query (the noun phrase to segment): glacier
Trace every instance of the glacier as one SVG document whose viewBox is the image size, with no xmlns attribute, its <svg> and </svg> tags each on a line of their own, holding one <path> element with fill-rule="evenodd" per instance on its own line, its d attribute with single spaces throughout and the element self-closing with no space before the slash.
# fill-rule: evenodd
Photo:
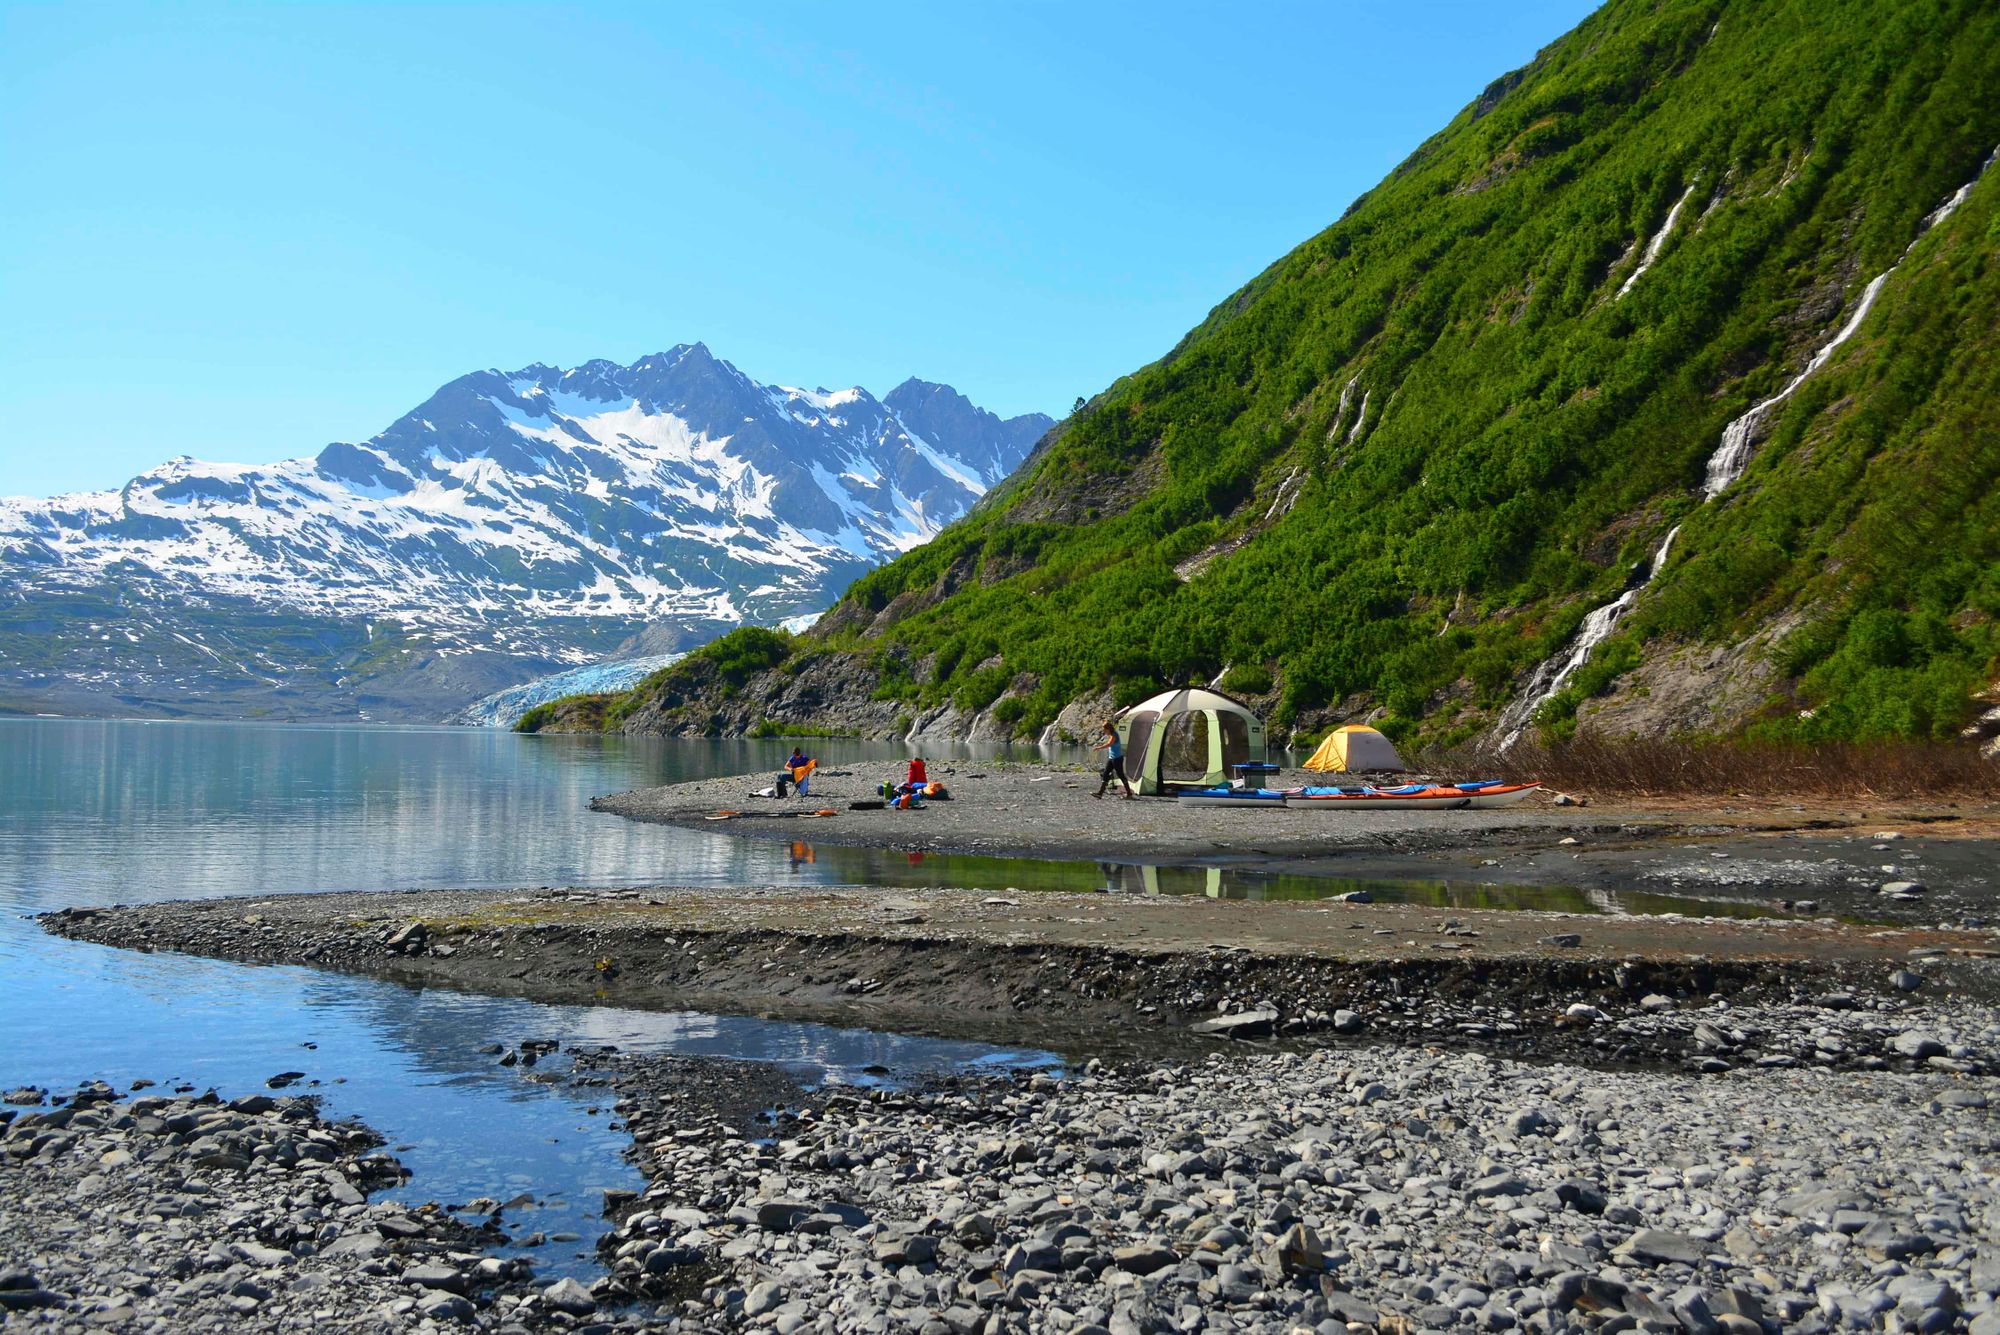
<svg viewBox="0 0 2000 1335">
<path fill-rule="evenodd" d="M 681 652 L 621 661 L 592 664 L 549 675 L 488 695 L 449 717 L 446 722 L 475 726 L 511 728 L 533 707 L 573 695 L 627 690 L 648 675 L 683 659 Z"/>
</svg>

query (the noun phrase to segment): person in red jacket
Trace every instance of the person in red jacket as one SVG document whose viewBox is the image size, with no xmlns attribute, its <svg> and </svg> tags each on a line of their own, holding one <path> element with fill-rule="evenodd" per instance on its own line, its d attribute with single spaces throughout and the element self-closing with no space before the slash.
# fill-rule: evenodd
<svg viewBox="0 0 2000 1335">
<path fill-rule="evenodd" d="M 910 761 L 908 772 L 905 782 L 905 787 L 915 787 L 920 788 L 928 783 L 925 761 L 923 757 L 917 756 Z"/>
</svg>

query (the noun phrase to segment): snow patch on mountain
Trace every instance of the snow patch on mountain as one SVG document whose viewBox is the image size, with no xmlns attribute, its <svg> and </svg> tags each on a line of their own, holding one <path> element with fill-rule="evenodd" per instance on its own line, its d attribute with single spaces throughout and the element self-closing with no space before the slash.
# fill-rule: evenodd
<svg viewBox="0 0 2000 1335">
<path fill-rule="evenodd" d="M 541 652 L 565 656 L 561 629 L 537 629 L 569 617 L 768 622 L 827 604 L 863 569 L 930 539 L 1022 458 L 1050 421 L 1036 414 L 1003 422 L 943 388 L 969 429 L 964 443 L 911 429 L 893 408 L 859 387 L 834 391 L 760 385 L 696 343 L 622 367 L 607 362 L 474 373 L 453 382 L 371 441 L 331 445 L 317 456 L 257 467 L 174 459 L 112 491 L 0 503 L 0 570 L 48 589 L 140 580 L 187 596 L 244 598 L 318 616 L 387 618 L 453 640 L 487 644 L 499 622 Z"/>
<path fill-rule="evenodd" d="M 340 622 L 346 655 L 334 677 L 352 690 L 369 680 L 351 633 L 361 622 L 392 628 L 405 653 L 511 655 L 549 665 L 598 663 L 608 646 L 643 634 L 652 650 L 697 643 L 740 623 L 773 624 L 825 608 L 862 572 L 931 538 L 1022 461 L 1053 421 L 1035 413 L 1003 421 L 947 387 L 911 380 L 880 400 L 863 388 L 809 390 L 762 384 L 693 343 L 622 366 L 608 361 L 475 372 L 453 381 L 369 441 L 331 443 L 316 455 L 263 466 L 172 459 L 111 491 L 0 501 L 0 620 L 15 628 L 0 646 L 0 696 L 34 662 L 34 690 L 53 689 L 64 643 L 106 644 L 112 626 L 87 631 L 63 610 L 82 597 L 93 607 L 145 609 L 146 663 L 131 669 L 150 692 L 200 693 L 188 667 L 200 653 L 162 667 L 164 645 L 227 654 L 216 628 L 223 609 L 269 609 L 288 624 L 262 671 L 276 691 L 313 663 L 313 627 Z M 93 648 L 93 690 L 122 691 L 121 666 Z"/>
</svg>

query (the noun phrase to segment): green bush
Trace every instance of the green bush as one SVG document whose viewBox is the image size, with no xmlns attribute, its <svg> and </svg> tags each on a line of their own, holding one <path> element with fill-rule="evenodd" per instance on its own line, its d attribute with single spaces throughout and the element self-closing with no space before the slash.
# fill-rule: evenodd
<svg viewBox="0 0 2000 1335">
<path fill-rule="evenodd" d="M 1246 664 L 1232 667 L 1220 678 L 1219 687 L 1225 692 L 1237 695 L 1263 695 L 1273 687 L 1273 677 L 1268 669 L 1258 664 Z"/>
</svg>

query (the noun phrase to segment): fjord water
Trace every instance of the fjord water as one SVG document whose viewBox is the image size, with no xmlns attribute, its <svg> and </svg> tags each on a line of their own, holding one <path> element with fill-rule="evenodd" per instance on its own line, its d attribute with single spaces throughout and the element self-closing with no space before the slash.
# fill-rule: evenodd
<svg viewBox="0 0 2000 1335">
<path fill-rule="evenodd" d="M 537 1258 L 547 1274 L 587 1267 L 599 1187 L 635 1185 L 601 1092 L 534 1083 L 479 1049 L 535 1037 L 618 1045 L 620 1049 L 778 1060 L 811 1078 L 858 1079 L 871 1067 L 902 1075 L 974 1064 L 1052 1061 L 1043 1053 L 744 1018 L 555 1006 L 400 985 L 301 968 L 251 966 L 75 943 L 45 935 L 29 915 L 58 907 L 301 891 L 646 884 L 767 884 L 838 879 L 836 869 L 796 858 L 785 845 L 634 823 L 586 809 L 590 795 L 712 774 L 775 768 L 788 744 L 519 737 L 491 730 L 346 728 L 53 720 L 0 720 L 0 1087 L 37 1084 L 59 1091 L 87 1078 L 177 1080 L 233 1096 L 261 1091 L 269 1077 L 294 1070 L 334 1115 L 358 1115 L 382 1132 L 415 1174 L 402 1196 L 453 1203 L 533 1193 L 544 1204 L 511 1217 L 516 1229 L 580 1235 Z M 843 755 L 892 761 L 901 751 L 843 743 Z"/>
</svg>

